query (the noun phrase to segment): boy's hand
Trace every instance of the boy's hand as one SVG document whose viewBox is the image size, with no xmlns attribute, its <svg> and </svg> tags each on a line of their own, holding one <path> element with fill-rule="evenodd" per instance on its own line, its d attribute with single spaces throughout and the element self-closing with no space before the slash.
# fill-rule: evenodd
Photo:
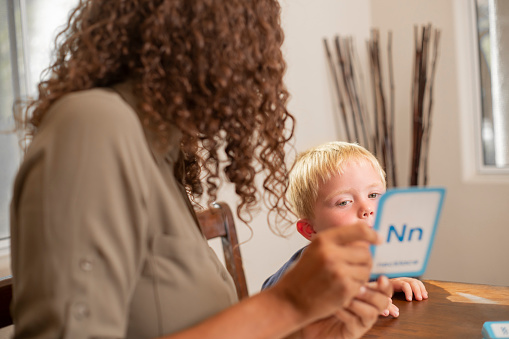
<svg viewBox="0 0 509 339">
<path fill-rule="evenodd" d="M 394 292 L 404 292 L 407 301 L 412 301 L 412 297 L 415 296 L 415 300 L 423 300 L 428 298 L 428 294 L 424 285 L 420 280 L 412 278 L 404 277 L 399 278 L 394 278 L 390 279 Z"/>
</svg>

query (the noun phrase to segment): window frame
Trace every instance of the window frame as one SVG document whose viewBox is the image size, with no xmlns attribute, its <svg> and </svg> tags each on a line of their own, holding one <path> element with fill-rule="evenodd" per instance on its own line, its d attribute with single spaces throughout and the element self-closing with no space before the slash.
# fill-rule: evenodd
<svg viewBox="0 0 509 339">
<path fill-rule="evenodd" d="M 509 167 L 498 168 L 493 166 L 484 165 L 483 155 L 481 129 L 482 108 L 480 64 L 477 27 L 476 0 L 465 1 L 461 0 L 455 0 L 455 15 L 457 44 L 456 48 L 458 79 L 458 97 L 460 114 L 462 146 L 462 158 L 463 180 L 470 182 L 499 182 L 509 183 Z"/>
<path fill-rule="evenodd" d="M 11 107 L 17 101 L 28 97 L 33 94 L 36 89 L 36 83 L 32 84 L 31 63 L 31 49 L 28 42 L 30 38 L 28 16 L 34 11 L 29 11 L 29 7 L 26 0 L 5 0 L 5 11 L 7 20 L 6 24 L 8 41 L 5 41 L 9 49 L 8 54 L 10 59 L 7 67 L 10 67 L 10 85 L 12 89 L 12 97 L 6 96 L 6 100 L 12 100 Z M 11 275 L 10 262 L 10 246 L 9 217 L 6 226 L 8 231 L 7 236 L 0 238 L 0 277 Z M 14 161 L 18 161 L 16 168 L 18 168 L 23 156 L 23 151 L 19 146 L 19 158 Z M 54 36 L 50 42 L 49 49 L 53 48 L 53 42 Z M 46 68 L 49 64 L 44 63 L 42 67 Z M 77 4 L 78 0 L 72 0 Z M 11 114 L 14 114 L 11 108 Z M 34 15 L 38 15 L 36 11 Z"/>
</svg>

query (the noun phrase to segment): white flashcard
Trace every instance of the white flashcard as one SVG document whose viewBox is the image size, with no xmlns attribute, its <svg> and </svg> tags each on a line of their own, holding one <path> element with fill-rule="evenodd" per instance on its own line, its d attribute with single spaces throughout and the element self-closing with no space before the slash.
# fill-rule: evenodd
<svg viewBox="0 0 509 339">
<path fill-rule="evenodd" d="M 403 189 L 390 189 L 380 198 L 374 228 L 379 234 L 383 240 L 382 244 L 370 247 L 373 257 L 373 267 L 370 279 L 374 279 L 380 275 L 384 275 L 390 278 L 397 277 L 417 277 L 422 275 L 426 268 L 432 247 L 445 194 L 445 188 L 422 188 L 412 187 Z"/>
</svg>

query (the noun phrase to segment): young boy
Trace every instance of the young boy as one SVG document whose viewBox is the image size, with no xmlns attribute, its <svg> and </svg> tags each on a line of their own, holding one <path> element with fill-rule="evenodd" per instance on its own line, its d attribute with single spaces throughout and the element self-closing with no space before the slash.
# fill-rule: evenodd
<svg viewBox="0 0 509 339">
<path fill-rule="evenodd" d="M 303 152 L 297 158 L 289 176 L 288 198 L 294 212 L 299 219 L 297 223 L 297 229 L 299 233 L 309 240 L 313 239 L 316 233 L 332 227 L 339 227 L 352 224 L 361 221 L 373 227 L 375 219 L 375 213 L 379 199 L 386 189 L 385 173 L 376 158 L 364 148 L 356 144 L 343 142 L 330 142 Z M 404 292 L 407 300 L 411 301 L 413 296 L 418 300 L 428 299 L 428 295 L 423 283 L 416 279 L 403 277 L 390 279 L 395 292 Z M 264 282 L 262 289 L 272 286 L 299 258 L 306 246 L 294 254 L 282 268 Z M 395 304 L 391 306 L 382 314 L 386 316 L 390 314 L 396 317 L 400 314 Z"/>
</svg>

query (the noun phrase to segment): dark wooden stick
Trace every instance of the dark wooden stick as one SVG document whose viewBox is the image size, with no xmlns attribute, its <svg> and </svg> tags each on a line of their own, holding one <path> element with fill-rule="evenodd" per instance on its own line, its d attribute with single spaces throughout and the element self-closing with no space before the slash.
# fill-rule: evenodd
<svg viewBox="0 0 509 339">
<path fill-rule="evenodd" d="M 374 60 L 374 44 L 371 38 L 367 43 L 367 47 L 369 55 L 369 64 L 370 68 L 372 93 L 373 101 L 373 112 L 374 130 L 373 141 L 374 153 L 377 158 L 381 160 L 381 152 L 379 140 L 380 139 L 379 132 L 379 120 L 378 116 L 379 116 L 377 104 L 376 91 L 375 69 Z"/>
<path fill-rule="evenodd" d="M 386 170 L 390 167 L 390 159 L 389 155 L 390 151 L 390 141 L 388 138 L 388 129 L 387 112 L 385 96 L 383 88 L 383 77 L 380 58 L 380 54 L 379 33 L 377 29 L 374 35 L 376 48 L 375 59 L 375 66 L 377 73 L 377 82 L 378 104 L 380 113 L 381 123 L 381 136 L 383 163 Z"/>
<path fill-rule="evenodd" d="M 374 147 L 372 138 L 373 134 L 373 131 L 369 114 L 367 110 L 366 103 L 366 90 L 364 81 L 365 77 L 363 70 L 363 68 L 360 63 L 360 59 L 357 52 L 356 44 L 352 42 L 352 52 L 353 58 L 355 62 L 355 69 L 357 69 L 356 75 L 358 76 L 359 90 L 359 100 L 361 112 L 365 126 L 367 141 L 366 148 L 374 154 Z"/>
<path fill-rule="evenodd" d="M 430 25 L 423 27 L 422 52 L 422 58 L 421 81 L 419 85 L 419 119 L 419 127 L 418 150 L 418 155 L 419 160 L 418 169 L 419 174 L 418 183 L 422 183 L 422 177 L 423 167 L 422 156 L 424 136 L 425 127 L 427 123 L 425 114 L 425 110 L 426 98 L 425 98 L 428 79 L 429 50 L 429 43 L 431 32 L 431 26 Z"/>
<path fill-rule="evenodd" d="M 354 107 L 352 95 L 349 87 L 348 80 L 349 75 L 347 74 L 348 70 L 348 66 L 346 64 L 347 60 L 346 59 L 346 54 L 342 50 L 339 36 L 335 36 L 335 42 L 336 52 L 338 59 L 339 68 L 342 74 L 343 84 L 346 92 L 352 119 L 351 120 L 353 123 L 353 133 L 355 142 L 359 142 L 359 138 L 358 134 L 357 123 L 354 113 Z"/>
<path fill-rule="evenodd" d="M 415 166 L 416 162 L 415 156 L 416 152 L 415 149 L 417 142 L 416 140 L 417 136 L 416 126 L 415 122 L 417 118 L 417 96 L 418 86 L 419 64 L 420 54 L 418 36 L 418 30 L 417 26 L 414 26 L 414 67 L 413 71 L 412 92 L 411 99 L 412 97 L 412 145 L 411 154 L 410 173 L 409 184 L 412 186 L 416 185 L 417 175 Z"/>
<path fill-rule="evenodd" d="M 341 91 L 338 77 L 335 65 L 332 58 L 328 44 L 326 39 L 323 39 L 324 46 L 326 53 L 328 61 L 330 71 L 333 77 L 333 81 L 336 91 L 338 102 L 339 107 L 344 125 L 344 129 L 346 133 L 347 141 L 351 141 L 352 140 L 349 129 L 348 124 L 348 120 L 345 106 L 343 96 Z"/>
<path fill-rule="evenodd" d="M 426 64 L 427 42 L 427 30 L 425 26 L 422 30 L 421 44 L 416 46 L 416 58 L 417 70 L 414 95 L 418 98 L 414 98 L 413 129 L 413 139 L 412 160 L 410 185 L 414 186 L 418 185 L 419 174 L 421 153 L 422 135 L 422 126 L 423 116 L 422 107 L 424 96 L 424 92 L 426 80 Z"/>
<path fill-rule="evenodd" d="M 372 30 L 370 39 L 369 44 L 369 49 L 370 65 L 372 85 L 373 104 L 374 110 L 374 123 L 375 137 L 376 155 L 384 167 L 383 160 L 384 162 L 382 151 L 383 149 L 381 131 L 380 127 L 381 125 L 380 111 L 379 106 L 377 80 L 378 75 L 376 63 L 376 52 L 375 34 L 375 30 Z"/>
<path fill-rule="evenodd" d="M 432 122 L 433 93 L 433 86 L 435 77 L 437 60 L 438 60 L 438 55 L 440 36 L 440 31 L 435 29 L 434 42 L 434 47 L 432 60 L 431 65 L 431 72 L 429 80 L 428 93 L 428 102 L 427 121 L 424 133 L 424 140 L 423 147 L 424 145 L 423 156 L 423 185 L 427 186 L 428 180 L 428 169 L 429 149 L 430 147 L 429 142 L 431 130 Z"/>
<path fill-rule="evenodd" d="M 343 62 L 342 68 L 344 77 L 343 79 L 350 106 L 351 117 L 353 122 L 354 133 L 356 137 L 356 142 L 362 145 L 361 141 L 362 137 L 361 138 L 362 132 L 361 127 L 362 123 L 359 119 L 356 102 L 356 90 L 352 79 L 353 77 L 353 72 L 352 59 L 350 54 L 349 47 L 350 40 L 347 36 L 346 38 L 339 38 L 338 40 L 341 48 L 337 51 L 341 51 L 341 55 Z"/>
<path fill-rule="evenodd" d="M 365 121 L 363 112 L 359 96 L 359 91 L 356 80 L 356 74 L 354 65 L 353 40 L 351 37 L 346 40 L 345 39 L 348 58 L 349 72 L 350 77 L 349 81 L 350 87 L 355 105 L 354 106 L 355 108 L 354 113 L 358 122 L 359 131 L 358 132 L 360 137 L 359 140 L 359 143 L 361 139 L 363 144 L 367 149 L 369 147 L 368 136 L 367 125 Z"/>
<path fill-rule="evenodd" d="M 393 68 L 392 47 L 392 33 L 393 32 L 389 31 L 388 36 L 388 64 L 389 74 L 390 96 L 389 110 L 390 114 L 389 116 L 388 131 L 388 138 L 389 142 L 388 146 L 390 153 L 389 157 L 390 161 L 390 173 L 392 180 L 392 186 L 395 187 L 397 186 L 396 164 L 394 148 L 394 135 L 395 113 L 395 97 L 394 74 Z"/>
</svg>

